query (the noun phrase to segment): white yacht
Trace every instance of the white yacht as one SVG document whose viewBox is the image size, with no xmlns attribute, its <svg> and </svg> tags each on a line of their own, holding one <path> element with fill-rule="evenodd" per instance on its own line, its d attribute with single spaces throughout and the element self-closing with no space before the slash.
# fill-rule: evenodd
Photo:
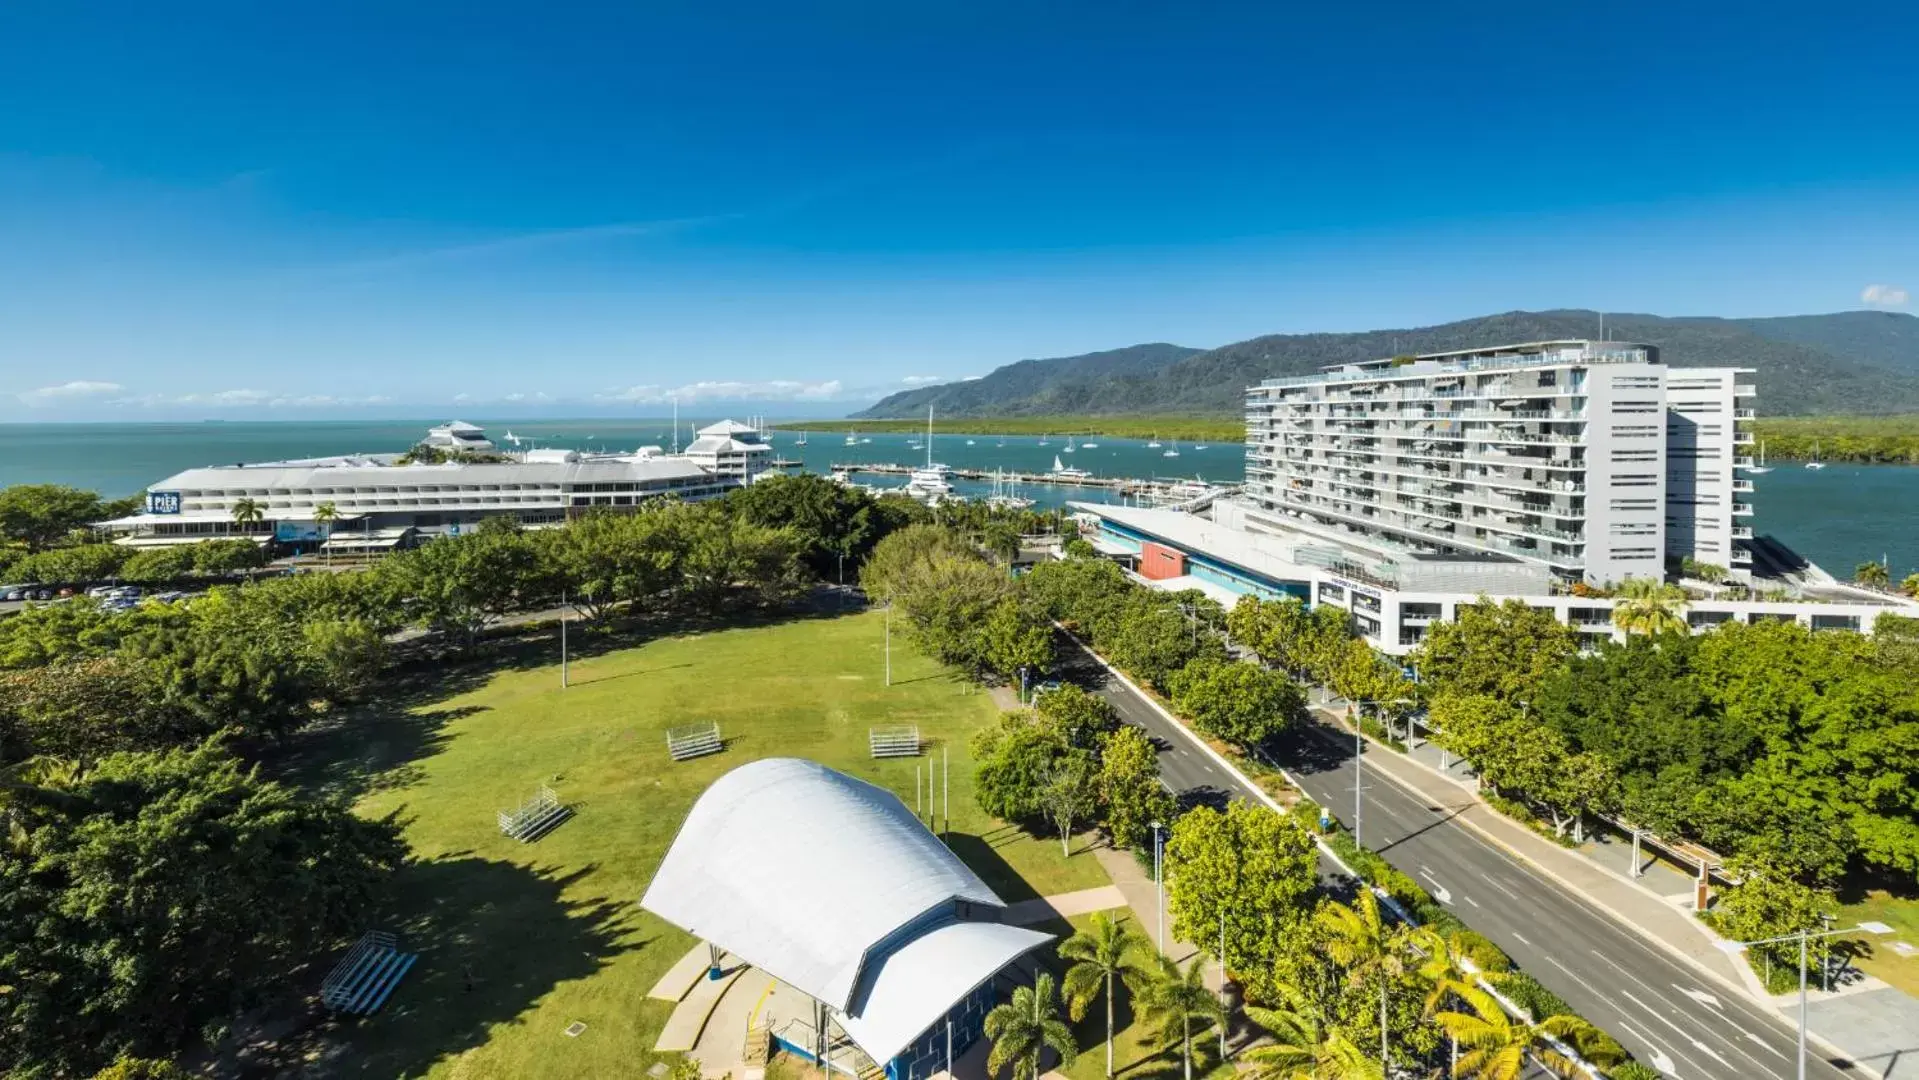
<svg viewBox="0 0 1919 1080">
<path fill-rule="evenodd" d="M 1177 447 L 1177 443 L 1175 439 L 1171 445 L 1163 452 L 1162 456 L 1168 458 L 1175 458 L 1180 456 L 1180 452 Z"/>
<path fill-rule="evenodd" d="M 808 445 L 808 436 L 806 431 L 802 430 L 795 441 L 795 445 L 802 447 Z"/>
<path fill-rule="evenodd" d="M 1077 449 L 1071 436 L 1069 436 L 1066 444 L 1062 451 L 1065 453 L 1074 453 Z"/>
<path fill-rule="evenodd" d="M 1082 480 L 1091 478 L 1091 474 L 1088 470 L 1065 466 L 1057 454 L 1050 471 L 1051 476 L 1064 480 Z"/>
<path fill-rule="evenodd" d="M 1812 459 L 1806 462 L 1804 466 L 1807 469 L 1819 470 L 1826 468 L 1826 463 L 1820 460 L 1820 449 L 1818 441 L 1815 440 L 1812 457 Z"/>
<path fill-rule="evenodd" d="M 1099 443 L 1091 441 L 1087 441 L 1080 444 L 1082 449 L 1094 449 L 1098 448 Z"/>
<path fill-rule="evenodd" d="M 1764 474 L 1773 471 L 1773 467 L 1766 465 L 1766 453 L 1765 442 L 1761 441 L 1759 445 L 1758 458 L 1756 465 L 1748 467 L 1746 471 L 1752 474 Z"/>
<path fill-rule="evenodd" d="M 1152 439 L 1146 444 L 1148 449 L 1156 449 L 1161 448 L 1162 444 L 1157 439 L 1156 432 Z"/>
<path fill-rule="evenodd" d="M 932 502 L 942 501 L 952 496 L 951 470 L 948 466 L 933 462 L 933 408 L 929 406 L 925 443 L 926 463 L 912 472 L 905 489 L 910 495 Z"/>
<path fill-rule="evenodd" d="M 456 420 L 430 428 L 426 437 L 420 444 L 443 450 L 485 453 L 495 450 L 495 444 L 487 438 L 482 427 Z"/>
<path fill-rule="evenodd" d="M 844 440 L 844 445 L 851 446 L 858 445 L 859 439 L 855 432 L 849 431 Z"/>
<path fill-rule="evenodd" d="M 1035 500 L 1018 495 L 1018 480 L 1007 477 L 1003 469 L 995 472 L 993 481 L 992 492 L 986 500 L 988 506 L 998 509 L 1026 509 L 1034 505 Z"/>
</svg>

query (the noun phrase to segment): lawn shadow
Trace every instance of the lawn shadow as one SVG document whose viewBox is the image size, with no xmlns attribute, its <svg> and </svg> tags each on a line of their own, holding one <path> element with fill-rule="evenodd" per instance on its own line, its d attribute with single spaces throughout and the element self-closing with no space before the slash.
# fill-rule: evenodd
<svg viewBox="0 0 1919 1080">
<path fill-rule="evenodd" d="M 433 1063 L 490 1041 L 492 1027 L 520 1016 L 559 984 L 596 975 L 616 956 L 651 943 L 625 941 L 633 928 L 634 908 L 611 900 L 568 900 L 564 892 L 595 870 L 589 865 L 561 873 L 460 854 L 404 867 L 395 883 L 400 909 L 388 927 L 398 933 L 402 948 L 421 957 L 384 1010 L 373 1018 L 342 1023 L 331 1075 L 419 1075 Z"/>
<path fill-rule="evenodd" d="M 963 833 L 948 833 L 945 837 L 948 847 L 1004 901 L 1009 904 L 1039 898 L 1040 894 L 1029 885 L 996 850 L 1011 838 L 1026 835 L 1016 827 L 1002 825 L 983 835 Z"/>
</svg>

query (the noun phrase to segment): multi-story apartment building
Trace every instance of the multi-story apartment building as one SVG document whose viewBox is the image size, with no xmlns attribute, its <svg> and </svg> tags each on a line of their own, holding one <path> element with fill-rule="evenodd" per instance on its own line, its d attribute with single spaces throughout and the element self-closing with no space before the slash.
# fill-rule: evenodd
<svg viewBox="0 0 1919 1080">
<path fill-rule="evenodd" d="M 1736 522 L 1751 510 L 1739 497 L 1751 484 L 1736 475 L 1752 437 L 1738 426 L 1752 413 L 1735 405 L 1754 390 L 1736 379 L 1746 369 L 1667 369 L 1652 346 L 1619 342 L 1553 341 L 1337 365 L 1319 375 L 1268 380 L 1247 391 L 1247 519 L 1365 547 L 1403 560 L 1453 556 L 1503 557 L 1542 568 L 1560 581 L 1596 584 L 1662 576 L 1668 555 L 1716 563 L 1739 576 L 1751 565 L 1742 543 L 1751 533 Z"/>
</svg>

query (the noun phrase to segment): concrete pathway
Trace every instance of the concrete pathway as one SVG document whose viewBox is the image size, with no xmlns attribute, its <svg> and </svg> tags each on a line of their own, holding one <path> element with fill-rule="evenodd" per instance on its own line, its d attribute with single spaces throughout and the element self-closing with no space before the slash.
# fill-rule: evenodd
<svg viewBox="0 0 1919 1080">
<path fill-rule="evenodd" d="M 1008 905 L 1003 920 L 1011 924 L 1022 926 L 1094 912 L 1126 907 L 1129 901 L 1117 886 L 1109 885 L 1018 902 Z"/>
</svg>

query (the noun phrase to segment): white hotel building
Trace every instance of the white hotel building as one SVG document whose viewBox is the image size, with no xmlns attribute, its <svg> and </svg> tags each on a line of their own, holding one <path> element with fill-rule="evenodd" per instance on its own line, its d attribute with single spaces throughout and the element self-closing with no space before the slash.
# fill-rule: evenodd
<svg viewBox="0 0 1919 1080">
<path fill-rule="evenodd" d="M 633 508 L 662 496 L 694 501 L 719 496 L 762 475 L 771 464 L 772 451 L 755 429 L 725 421 L 705 428 L 686 455 L 669 455 L 652 446 L 619 455 L 548 449 L 505 455 L 505 461 L 399 464 L 393 453 L 189 468 L 149 487 L 141 513 L 103 523 L 126 546 L 167 546 L 236 535 L 304 550 L 382 551 L 473 528 L 488 518 L 506 517 L 523 526 L 551 525 L 596 508 Z M 466 451 L 490 445 L 479 428 L 457 422 L 434 429 L 427 444 Z M 243 500 L 250 500 L 263 514 L 259 523 L 236 524 L 233 510 Z M 319 521 L 319 507 L 331 504 L 334 520 Z"/>
<path fill-rule="evenodd" d="M 1751 369 L 1668 369 L 1652 346 L 1616 342 L 1552 341 L 1331 366 L 1318 375 L 1267 380 L 1246 391 L 1247 479 L 1242 496 L 1216 501 L 1208 514 L 1074 504 L 1091 520 L 1094 544 L 1161 588 L 1198 587 L 1229 604 L 1241 594 L 1286 595 L 1347 608 L 1366 637 L 1387 653 L 1405 653 L 1423 638 L 1426 627 L 1480 597 L 1522 597 L 1591 638 L 1613 636 L 1610 599 L 1576 595 L 1575 588 L 1666 577 L 1669 562 L 1687 558 L 1724 568 L 1733 582 L 1793 590 L 1794 600 L 1696 599 L 1686 616 L 1698 628 L 1733 619 L 1787 618 L 1815 627 L 1865 630 L 1880 611 L 1919 614 L 1912 604 L 1841 584 L 1774 543 L 1753 538 L 1750 469 Z"/>
</svg>

